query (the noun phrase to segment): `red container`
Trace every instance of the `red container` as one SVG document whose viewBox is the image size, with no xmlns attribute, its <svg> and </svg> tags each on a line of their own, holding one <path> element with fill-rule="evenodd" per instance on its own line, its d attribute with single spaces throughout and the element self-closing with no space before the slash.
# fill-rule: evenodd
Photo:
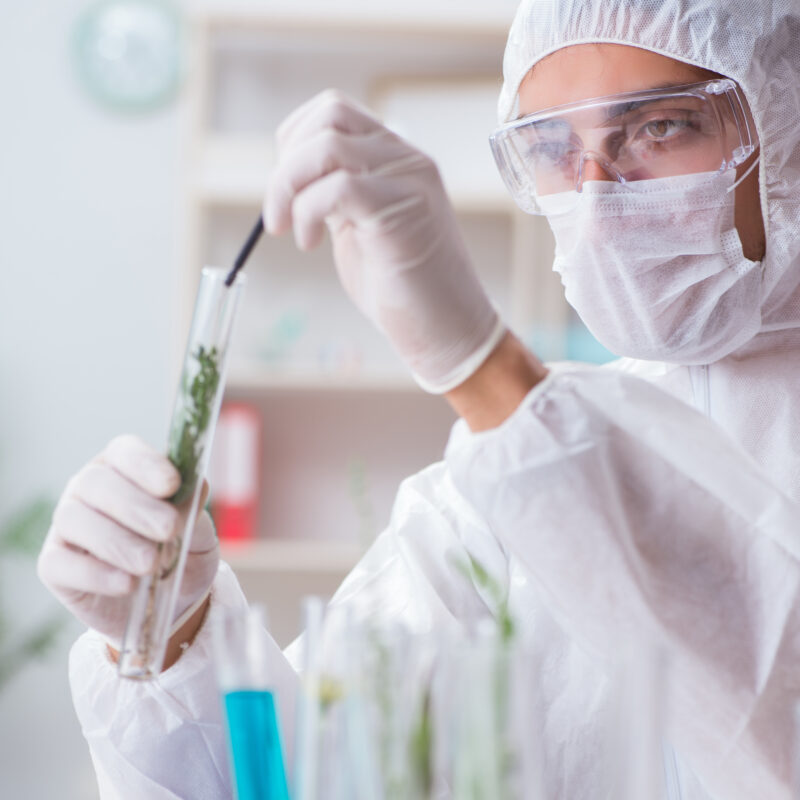
<svg viewBox="0 0 800 800">
<path fill-rule="evenodd" d="M 225 403 L 220 411 L 210 463 L 211 511 L 221 541 L 237 541 L 253 539 L 257 536 L 259 487 L 261 482 L 261 452 L 262 422 L 260 412 L 254 407 L 244 403 Z"/>
</svg>

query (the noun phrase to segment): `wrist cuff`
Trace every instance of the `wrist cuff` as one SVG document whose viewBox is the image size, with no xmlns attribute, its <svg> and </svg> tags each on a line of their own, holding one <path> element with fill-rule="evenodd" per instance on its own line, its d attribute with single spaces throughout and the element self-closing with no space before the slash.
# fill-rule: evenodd
<svg viewBox="0 0 800 800">
<path fill-rule="evenodd" d="M 454 389 L 472 376 L 491 354 L 497 346 L 507 331 L 507 327 L 499 315 L 495 326 L 483 344 L 466 359 L 440 379 L 433 381 L 426 379 L 416 373 L 412 373 L 415 381 L 424 391 L 433 394 L 444 394 Z"/>
<path fill-rule="evenodd" d="M 211 586 L 203 594 L 180 615 L 172 624 L 169 635 L 170 638 L 180 629 L 203 604 L 211 592 Z"/>
</svg>

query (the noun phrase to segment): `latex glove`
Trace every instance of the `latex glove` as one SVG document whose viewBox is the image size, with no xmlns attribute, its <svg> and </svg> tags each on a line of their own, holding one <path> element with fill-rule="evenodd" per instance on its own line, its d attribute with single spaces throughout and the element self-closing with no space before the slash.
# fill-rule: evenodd
<svg viewBox="0 0 800 800">
<path fill-rule="evenodd" d="M 278 158 L 265 196 L 264 217 L 267 230 L 274 235 L 293 229 L 298 246 L 305 251 L 321 243 L 326 223 L 332 237 L 335 261 L 342 284 L 357 306 L 388 337 L 424 389 L 441 394 L 462 383 L 480 366 L 501 339 L 505 329 L 481 287 L 468 256 L 454 214 L 435 164 L 355 103 L 337 92 L 325 91 L 292 113 L 277 131 Z"/>
<path fill-rule="evenodd" d="M 134 436 L 122 436 L 112 440 L 103 452 L 91 461 L 69 481 L 55 510 L 52 523 L 38 560 L 38 573 L 41 580 L 78 620 L 104 635 L 114 649 L 119 649 L 124 633 L 137 576 L 151 572 L 157 560 L 157 545 L 180 535 L 188 508 L 179 509 L 167 501 L 180 486 L 180 475 L 165 455 Z M 198 516 L 191 542 L 175 615 L 176 619 L 205 598 L 216 574 L 219 557 L 218 544 L 211 517 L 203 510 Z"/>
</svg>

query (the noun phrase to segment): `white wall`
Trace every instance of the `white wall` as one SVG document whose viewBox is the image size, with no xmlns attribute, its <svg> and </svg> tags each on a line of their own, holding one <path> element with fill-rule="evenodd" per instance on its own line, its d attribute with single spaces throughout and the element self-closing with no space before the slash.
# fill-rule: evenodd
<svg viewBox="0 0 800 800">
<path fill-rule="evenodd" d="M 76 15 L 87 4 L 81 0 L 4 0 L 0 5 L 0 362 L 0 520 L 41 491 L 57 495 L 69 475 L 117 433 L 131 430 L 158 444 L 163 440 L 173 388 L 168 349 L 172 277 L 179 254 L 176 247 L 180 209 L 179 109 L 174 106 L 146 117 L 128 118 L 106 113 L 92 103 L 77 84 L 70 60 L 69 38 Z M 83 799 L 96 796 L 90 760 L 71 707 L 66 679 L 66 653 L 80 627 L 66 629 L 56 653 L 43 665 L 33 667 L 0 694 L 0 797 Z M 28 623 L 58 608 L 36 579 L 31 561 L 0 564 L 0 602 Z"/>
<path fill-rule="evenodd" d="M 0 378 L 0 521 L 37 494 L 57 496 L 69 476 L 118 432 L 135 432 L 156 444 L 163 443 L 174 385 L 170 347 L 175 339 L 171 314 L 181 220 L 181 109 L 178 105 L 138 118 L 100 110 L 79 87 L 72 67 L 69 39 L 77 16 L 89 0 L 0 0 Z M 67 650 L 81 628 L 69 622 L 56 651 L 44 664 L 32 666 L 0 694 L 0 797 L 78 799 L 97 797 L 91 764 L 72 709 L 66 679 Z M 25 626 L 59 608 L 37 581 L 32 561 L 16 560 L 0 564 L 0 601 L 5 609 L 12 607 Z M 443 0 L 423 5 L 451 13 L 464 13 L 465 0 Z M 483 0 L 471 0 L 475 9 L 483 8 Z M 497 0 L 510 8 L 516 0 Z M 196 0 L 181 0 L 185 8 Z M 374 8 L 374 0 L 359 3 Z"/>
</svg>

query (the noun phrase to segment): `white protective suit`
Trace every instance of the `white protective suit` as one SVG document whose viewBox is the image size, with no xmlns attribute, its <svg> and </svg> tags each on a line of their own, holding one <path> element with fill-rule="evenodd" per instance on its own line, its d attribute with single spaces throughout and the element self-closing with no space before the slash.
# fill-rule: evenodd
<svg viewBox="0 0 800 800">
<path fill-rule="evenodd" d="M 582 800 L 603 796 L 594 760 L 607 688 L 602 667 L 615 633 L 621 626 L 661 637 L 670 651 L 676 695 L 672 740 L 678 760 L 683 799 L 765 800 L 788 797 L 794 704 L 800 697 L 800 292 L 800 7 L 795 0 L 778 0 L 758 5 L 744 0 L 529 0 L 522 3 L 510 35 L 500 107 L 501 121 L 513 117 L 518 83 L 536 60 L 565 44 L 601 41 L 635 45 L 727 75 L 740 83 L 755 116 L 761 145 L 760 177 L 768 249 L 762 264 L 761 331 L 735 352 L 710 365 L 689 367 L 624 360 L 607 369 L 574 365 L 554 369 L 501 427 L 473 435 L 462 420 L 455 425 L 444 461 L 405 481 L 398 494 L 390 525 L 339 591 L 335 602 L 363 607 L 379 602 L 382 612 L 422 630 L 485 616 L 488 606 L 453 566 L 452 554 L 470 552 L 507 581 L 512 609 L 547 661 L 544 731 L 549 758 L 559 769 L 549 788 L 551 798 Z M 209 659 L 210 627 L 207 622 L 192 647 L 156 684 L 119 681 L 98 634 L 87 632 L 72 650 L 70 672 L 76 708 L 95 761 L 104 798 L 229 798 L 218 704 Z M 211 615 L 225 605 L 245 603 L 231 572 L 224 564 L 213 587 Z M 294 673 L 274 647 L 285 727 L 291 729 Z"/>
</svg>

